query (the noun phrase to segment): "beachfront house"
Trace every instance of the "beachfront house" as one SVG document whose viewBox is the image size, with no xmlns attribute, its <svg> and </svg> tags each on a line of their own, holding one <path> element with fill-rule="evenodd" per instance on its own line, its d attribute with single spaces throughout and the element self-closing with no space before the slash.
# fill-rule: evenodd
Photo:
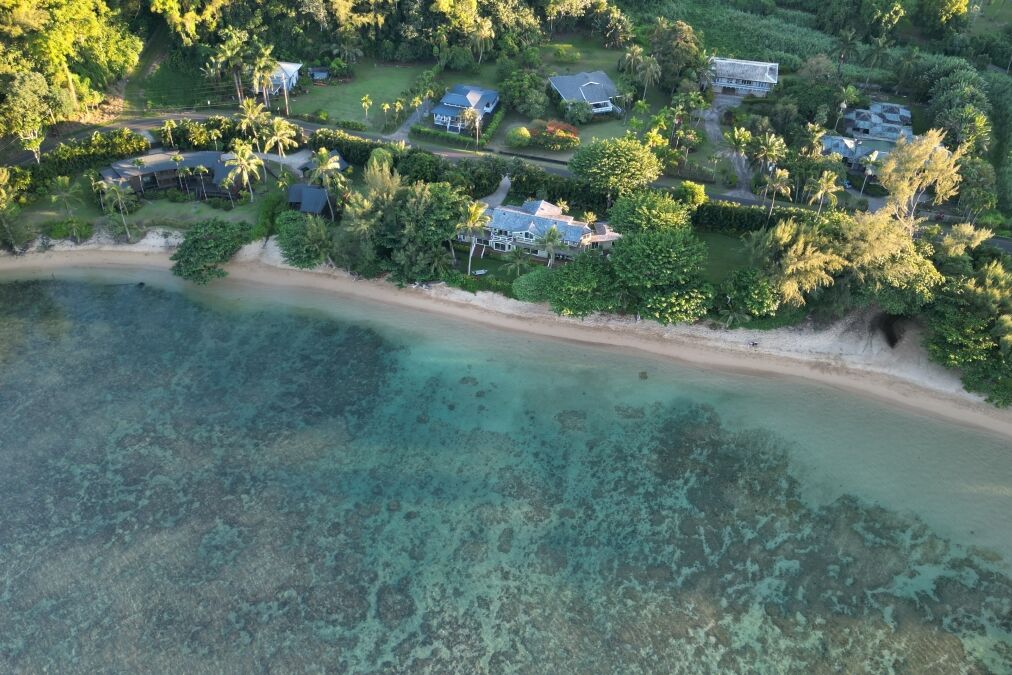
<svg viewBox="0 0 1012 675">
<path fill-rule="evenodd" d="M 560 75 L 549 78 L 550 85 L 564 104 L 570 104 L 578 102 L 587 102 L 595 115 L 612 113 L 621 114 L 623 110 L 612 100 L 618 96 L 618 90 L 607 74 L 600 70 L 591 72 L 583 72 L 572 75 Z"/>
<path fill-rule="evenodd" d="M 223 183 L 231 170 L 224 162 L 232 155 L 215 151 L 198 151 L 178 153 L 157 152 L 142 156 L 117 161 L 100 171 L 102 178 L 108 182 L 127 184 L 136 192 L 141 193 L 151 190 L 171 189 L 190 190 L 199 196 L 218 197 L 236 194 L 240 186 L 223 187 Z"/>
<path fill-rule="evenodd" d="M 328 208 L 329 194 L 324 188 L 303 183 L 289 185 L 287 197 L 289 207 L 304 213 L 318 215 Z"/>
<path fill-rule="evenodd" d="M 584 250 L 593 249 L 608 250 L 621 235 L 615 232 L 605 223 L 590 224 L 576 220 L 572 216 L 564 215 L 558 206 L 542 200 L 528 200 L 521 206 L 498 206 L 487 210 L 490 220 L 484 231 L 477 239 L 478 245 L 496 252 L 507 252 L 521 247 L 534 256 L 545 259 L 549 257 L 548 251 L 542 248 L 542 240 L 551 228 L 555 227 L 561 236 L 562 244 L 556 251 L 556 259 L 567 259 Z M 461 241 L 469 241 L 469 236 L 463 234 L 458 237 Z"/>
<path fill-rule="evenodd" d="M 455 85 L 446 92 L 439 104 L 432 109 L 431 114 L 434 126 L 452 133 L 460 133 L 465 129 L 464 110 L 471 109 L 475 111 L 482 125 L 487 117 L 493 114 L 499 103 L 499 96 L 497 91 L 470 85 Z"/>
<path fill-rule="evenodd" d="M 739 95 L 752 95 L 762 97 L 769 93 L 778 82 L 780 64 L 727 58 L 711 57 L 710 66 L 714 91 Z"/>
</svg>

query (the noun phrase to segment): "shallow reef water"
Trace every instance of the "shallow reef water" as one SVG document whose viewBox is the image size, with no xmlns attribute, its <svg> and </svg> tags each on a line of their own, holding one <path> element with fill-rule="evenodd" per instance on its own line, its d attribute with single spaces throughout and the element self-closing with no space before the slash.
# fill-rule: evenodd
<svg viewBox="0 0 1012 675">
<path fill-rule="evenodd" d="M 690 375 L 677 382 L 635 360 L 583 363 L 579 347 L 516 337 L 501 343 L 445 341 L 383 323 L 268 305 L 234 307 L 147 285 L 25 280 L 0 284 L 0 666 L 3 672 L 395 672 L 644 673 L 845 672 L 976 673 L 1012 671 L 1012 582 L 996 554 L 952 542 L 917 517 L 847 494 L 813 505 L 791 466 L 791 441 L 776 422 L 742 424 L 741 399 L 696 388 Z"/>
</svg>

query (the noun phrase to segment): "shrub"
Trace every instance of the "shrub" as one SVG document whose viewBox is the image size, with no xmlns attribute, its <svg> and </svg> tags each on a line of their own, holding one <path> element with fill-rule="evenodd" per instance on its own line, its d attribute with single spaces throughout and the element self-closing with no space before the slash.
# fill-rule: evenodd
<svg viewBox="0 0 1012 675">
<path fill-rule="evenodd" d="M 326 123 L 329 118 L 329 111 L 322 109 L 318 109 L 312 113 L 308 116 L 310 121 L 321 123 Z"/>
<path fill-rule="evenodd" d="M 711 201 L 698 206 L 691 221 L 696 228 L 718 231 L 746 232 L 764 229 L 788 218 L 793 218 L 800 223 L 811 223 L 817 221 L 818 217 L 812 210 L 790 207 L 778 207 L 773 210 L 772 217 L 768 218 L 768 209 L 761 206 L 745 206 L 733 202 Z"/>
<path fill-rule="evenodd" d="M 264 196 L 258 203 L 258 213 L 257 222 L 250 237 L 255 240 L 266 238 L 275 233 L 275 226 L 278 217 L 288 209 L 287 195 L 278 189 Z"/>
<path fill-rule="evenodd" d="M 524 302 L 545 302 L 549 300 L 552 284 L 553 270 L 545 267 L 538 267 L 532 271 L 522 275 L 512 282 L 513 297 Z"/>
<path fill-rule="evenodd" d="M 531 142 L 531 132 L 525 127 L 521 126 L 517 126 L 510 129 L 506 135 L 506 143 L 508 147 L 520 149 L 528 147 Z"/>
<path fill-rule="evenodd" d="M 744 313 L 753 318 L 771 317 L 776 314 L 782 302 L 779 290 L 755 268 L 745 268 L 737 270 L 721 284 L 719 296 L 721 304 Z"/>
<path fill-rule="evenodd" d="M 352 76 L 353 72 L 351 66 L 339 57 L 335 57 L 329 62 L 330 76 L 334 78 L 347 78 Z"/>
<path fill-rule="evenodd" d="M 395 147 L 382 142 L 363 138 L 349 134 L 342 130 L 320 129 L 311 134 L 309 146 L 314 150 L 324 147 L 333 150 L 337 150 L 346 161 L 357 166 L 363 166 L 368 160 L 373 149 L 377 147 L 388 147 L 395 153 L 399 152 Z"/>
<path fill-rule="evenodd" d="M 562 63 L 576 63 L 580 61 L 582 57 L 581 52 L 572 45 L 568 44 L 559 44 L 554 46 L 553 51 L 553 55 L 556 60 Z"/>
<path fill-rule="evenodd" d="M 577 148 L 580 144 L 579 131 L 575 126 L 556 120 L 551 120 L 547 122 L 536 120 L 529 128 L 531 136 L 531 145 L 553 151 L 563 151 Z"/>
<path fill-rule="evenodd" d="M 198 284 L 205 284 L 214 279 L 226 276 L 220 265 L 226 262 L 245 244 L 251 240 L 252 227 L 246 222 L 230 222 L 217 219 L 211 219 L 194 224 L 186 233 L 183 241 L 171 258 L 175 263 L 172 268 L 173 274 Z"/>
<path fill-rule="evenodd" d="M 663 192 L 647 189 L 628 194 L 617 199 L 608 214 L 610 224 L 619 232 L 625 234 L 654 230 L 683 228 L 689 226 L 691 211 L 685 204 L 677 201 Z"/>
<path fill-rule="evenodd" d="M 590 104 L 585 101 L 567 102 L 560 102 L 560 109 L 567 123 L 576 125 L 577 124 L 581 125 L 589 123 L 593 118 L 594 114 Z"/>
<path fill-rule="evenodd" d="M 171 202 L 176 203 L 180 203 L 184 202 L 188 200 L 187 196 L 182 192 L 175 188 L 170 188 L 164 192 L 165 197 Z"/>
<path fill-rule="evenodd" d="M 93 235 L 93 226 L 89 223 L 76 218 L 69 218 L 63 220 L 55 221 L 48 224 L 45 230 L 49 237 L 53 239 L 71 239 L 77 243 L 87 240 Z"/>
<path fill-rule="evenodd" d="M 703 185 L 687 180 L 682 182 L 680 186 L 673 191 L 673 196 L 678 200 L 691 206 L 695 207 L 705 203 L 708 199 Z"/>
<path fill-rule="evenodd" d="M 331 238 L 326 222 L 318 216 L 309 216 L 293 211 L 286 211 L 276 218 L 277 242 L 286 263 L 298 268 L 311 269 L 322 263 L 330 249 Z"/>
<path fill-rule="evenodd" d="M 334 123 L 336 127 L 347 130 L 356 131 L 365 131 L 368 129 L 368 125 L 363 122 L 355 120 L 339 120 Z"/>
</svg>

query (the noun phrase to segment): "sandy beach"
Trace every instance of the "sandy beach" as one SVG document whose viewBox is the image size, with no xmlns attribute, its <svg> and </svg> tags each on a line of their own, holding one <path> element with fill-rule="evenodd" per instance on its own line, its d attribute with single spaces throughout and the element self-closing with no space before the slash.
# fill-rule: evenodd
<svg viewBox="0 0 1012 675">
<path fill-rule="evenodd" d="M 547 306 L 524 303 L 490 293 L 472 294 L 440 284 L 427 288 L 399 288 L 385 281 L 357 280 L 342 271 L 330 269 L 302 271 L 284 265 L 275 246 L 256 243 L 243 248 L 226 268 L 230 276 L 214 284 L 274 287 L 331 294 L 465 320 L 501 329 L 556 339 L 638 351 L 707 368 L 785 378 L 800 378 L 869 397 L 924 415 L 983 430 L 1012 440 L 1012 412 L 997 409 L 962 389 L 957 374 L 929 361 L 916 328 L 909 328 L 897 346 L 891 349 L 882 334 L 869 328 L 868 317 L 855 316 L 824 329 L 797 327 L 769 331 L 723 330 L 702 326 L 662 326 L 656 323 L 611 316 L 595 316 L 582 320 L 557 317 Z M 18 256 L 0 255 L 0 273 L 9 278 L 46 276 L 60 269 L 169 269 L 169 254 L 179 240 L 175 234 L 152 233 L 136 244 L 124 245 L 98 240 L 76 246 L 61 242 L 48 251 Z"/>
</svg>

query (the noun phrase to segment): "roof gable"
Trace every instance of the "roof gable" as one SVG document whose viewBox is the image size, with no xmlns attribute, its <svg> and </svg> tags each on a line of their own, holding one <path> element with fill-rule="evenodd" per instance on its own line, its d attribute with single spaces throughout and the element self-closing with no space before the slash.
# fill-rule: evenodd
<svg viewBox="0 0 1012 675">
<path fill-rule="evenodd" d="M 778 83 L 779 64 L 775 63 L 712 57 L 710 61 L 711 69 L 715 77 L 773 84 Z"/>
<path fill-rule="evenodd" d="M 572 75 L 560 75 L 552 77 L 548 80 L 564 101 L 585 101 L 589 103 L 600 103 L 608 101 L 618 93 L 616 87 L 608 75 L 602 71 L 583 72 Z"/>
</svg>

